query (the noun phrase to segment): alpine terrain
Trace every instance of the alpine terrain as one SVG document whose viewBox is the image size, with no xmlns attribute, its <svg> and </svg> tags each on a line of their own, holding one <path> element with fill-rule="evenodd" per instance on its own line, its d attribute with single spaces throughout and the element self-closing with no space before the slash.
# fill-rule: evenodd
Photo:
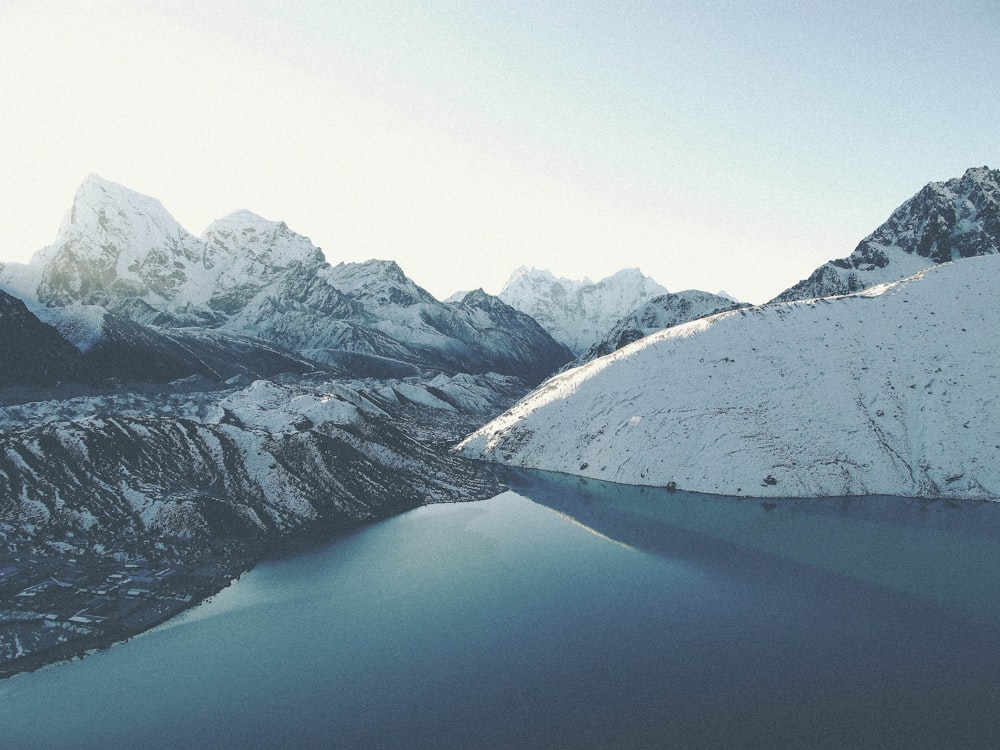
<svg viewBox="0 0 1000 750">
<path fill-rule="evenodd" d="M 447 304 L 438 301 L 387 260 L 330 265 L 312 242 L 283 225 L 242 210 L 213 223 L 199 239 L 182 228 L 156 200 L 92 175 L 81 185 L 56 240 L 26 264 L 7 264 L 0 274 L 0 340 L 6 353 L 0 381 L 0 622 L 0 677 L 84 652 L 146 629 L 221 588 L 274 546 L 314 533 L 328 533 L 426 503 L 484 498 L 500 491 L 490 472 L 447 451 L 460 437 L 505 409 L 573 355 L 528 316 L 479 290 Z"/>
<path fill-rule="evenodd" d="M 643 337 L 660 330 L 729 310 L 749 306 L 723 296 L 697 290 L 689 290 L 676 293 L 668 293 L 653 298 L 617 322 L 607 333 L 576 360 L 574 364 L 580 364 L 615 351 Z"/>
<path fill-rule="evenodd" d="M 616 323 L 656 296 L 666 294 L 667 290 L 637 269 L 625 269 L 596 283 L 586 279 L 578 281 L 555 277 L 550 271 L 521 267 L 514 272 L 499 295 L 504 302 L 534 318 L 557 340 L 564 344 L 578 356 L 600 341 Z"/>
<path fill-rule="evenodd" d="M 1000 443 L 995 437 L 1000 350 L 995 332 L 1000 314 L 991 288 L 1000 267 L 1000 172 L 985 167 L 968 169 L 962 178 L 930 184 L 899 208 L 846 259 L 829 263 L 767 305 L 724 312 L 660 331 L 607 356 L 555 376 L 511 410 L 466 439 L 457 449 L 465 455 L 518 466 L 551 470 L 626 483 L 667 486 L 730 495 L 807 497 L 870 494 L 982 498 L 1000 498 Z M 648 332 L 640 317 L 621 322 L 619 338 L 580 359 L 612 350 L 618 342 Z"/>
<path fill-rule="evenodd" d="M 933 265 L 959 259 L 1000 253 L 1000 171 L 982 167 L 968 169 L 962 177 L 942 182 L 930 183 L 892 213 L 888 220 L 860 243 L 851 255 L 822 265 L 808 277 L 780 294 L 772 301 L 786 301 L 848 294 L 878 284 L 901 279 Z"/>
<path fill-rule="evenodd" d="M 457 450 L 464 455 L 517 466 L 550 470 L 630 484 L 672 486 L 694 491 L 732 495 L 805 497 L 876 494 L 923 497 L 1000 498 L 1000 444 L 995 427 L 1000 414 L 997 380 L 1000 369 L 1000 308 L 995 303 L 994 279 L 1000 271 L 1000 256 L 988 256 L 951 263 L 850 296 L 768 305 L 723 313 L 653 334 L 612 354 L 552 378 L 523 401 L 461 443 Z"/>
<path fill-rule="evenodd" d="M 230 365 L 221 371 L 197 355 L 202 347 L 230 353 L 236 362 L 274 360 L 276 346 L 285 358 L 249 374 L 264 375 L 284 371 L 295 358 L 309 360 L 290 369 L 329 368 L 358 375 L 413 375 L 420 371 L 509 374 L 536 382 L 572 357 L 533 320 L 481 295 L 444 305 L 408 279 L 394 262 L 328 265 L 321 250 L 282 223 L 266 220 L 242 210 L 212 224 L 199 239 L 189 233 L 156 200 L 92 175 L 81 186 L 54 244 L 38 252 L 29 264 L 9 264 L 0 271 L 0 287 L 24 301 L 43 321 L 54 326 L 82 351 L 108 346 L 120 354 L 131 345 L 161 363 L 145 374 L 147 379 L 160 381 L 198 373 L 225 379 L 247 368 Z M 246 357 L 246 350 L 260 345 L 262 356 Z"/>
<path fill-rule="evenodd" d="M 633 268 L 596 283 L 556 279 L 549 272 L 519 269 L 499 297 L 477 290 L 439 302 L 390 260 L 329 263 L 321 250 L 285 225 L 241 210 L 212 223 L 199 238 L 182 228 L 158 201 L 92 175 L 80 186 L 55 241 L 24 264 L 0 265 L 0 341 L 6 354 L 0 378 L 0 677 L 87 652 L 148 628 L 222 588 L 273 549 L 428 503 L 480 499 L 500 492 L 491 466 L 471 458 L 629 483 L 734 495 L 806 497 L 881 493 L 933 498 L 1000 498 L 1000 442 L 997 438 L 1000 311 L 993 282 L 998 273 L 998 172 L 983 168 L 920 191 L 843 261 L 833 261 L 768 305 L 748 308 L 720 295 L 689 291 L 672 294 Z M 584 364 L 552 376 L 575 357 Z"/>
</svg>

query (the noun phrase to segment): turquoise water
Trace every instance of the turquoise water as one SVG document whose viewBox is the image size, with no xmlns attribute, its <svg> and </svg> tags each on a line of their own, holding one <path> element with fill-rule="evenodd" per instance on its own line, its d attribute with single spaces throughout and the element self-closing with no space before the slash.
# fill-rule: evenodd
<svg viewBox="0 0 1000 750">
<path fill-rule="evenodd" d="M 290 557 L 264 563 L 214 598 L 164 626 L 86 659 L 0 682 L 0 746 L 5 747 L 721 747 L 997 747 L 1000 736 L 1000 583 L 1000 508 L 990 505 L 948 505 L 887 498 L 847 501 L 758 502 L 629 488 L 537 474 L 510 477 L 515 491 L 482 503 L 425 507 Z"/>
</svg>

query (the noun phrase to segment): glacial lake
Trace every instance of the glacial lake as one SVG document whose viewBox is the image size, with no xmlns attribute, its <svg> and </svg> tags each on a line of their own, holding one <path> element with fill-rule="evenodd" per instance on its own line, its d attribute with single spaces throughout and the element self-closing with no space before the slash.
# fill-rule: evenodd
<svg viewBox="0 0 1000 750">
<path fill-rule="evenodd" d="M 428 506 L 259 566 L 211 600 L 156 629 L 95 655 L 0 682 L 0 747 L 297 748 L 974 748 L 1000 745 L 1000 505 L 880 498 L 766 502 L 617 486 L 525 472 L 511 477 L 512 491 L 480 503 Z"/>
</svg>

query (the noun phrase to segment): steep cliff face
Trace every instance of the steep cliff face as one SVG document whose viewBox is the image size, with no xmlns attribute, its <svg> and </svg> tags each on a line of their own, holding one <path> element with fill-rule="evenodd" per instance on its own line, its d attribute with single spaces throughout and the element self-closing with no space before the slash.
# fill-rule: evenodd
<svg viewBox="0 0 1000 750">
<path fill-rule="evenodd" d="M 113 311 L 121 303 L 137 298 L 162 311 L 184 313 L 188 322 L 209 322 L 214 318 L 204 307 L 204 293 L 218 273 L 216 261 L 201 242 L 191 235 L 172 218 L 158 201 L 92 175 L 77 190 L 72 207 L 61 228 L 56 243 L 42 251 L 39 258 L 40 276 L 36 292 L 38 301 L 45 306 L 58 307 L 73 303 L 101 305 Z"/>
<path fill-rule="evenodd" d="M 824 297 L 855 292 L 877 284 L 898 280 L 933 265 L 955 260 L 1000 253 L 1000 171 L 982 167 L 968 169 L 962 177 L 929 184 L 895 211 L 886 222 L 861 242 L 849 257 L 828 262 L 814 271 L 812 275 L 777 296 L 774 301 L 786 301 Z"/>
</svg>

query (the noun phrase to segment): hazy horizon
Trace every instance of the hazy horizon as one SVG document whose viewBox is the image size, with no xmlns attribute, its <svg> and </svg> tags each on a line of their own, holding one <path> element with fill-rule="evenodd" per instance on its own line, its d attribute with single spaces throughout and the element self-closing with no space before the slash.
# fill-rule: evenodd
<svg viewBox="0 0 1000 750">
<path fill-rule="evenodd" d="M 479 286 L 495 294 L 518 266 L 545 268 L 560 277 L 601 279 L 624 267 L 637 267 L 672 291 L 696 287 L 762 303 L 830 259 L 843 256 L 926 183 L 958 177 L 969 167 L 1000 164 L 1000 104 L 992 93 L 997 73 L 1000 9 L 993 3 L 932 4 L 848 3 L 812 6 L 780 2 L 762 7 L 719 1 L 691 5 L 653 2 L 566 4 L 546 2 L 511 7 L 449 1 L 402 9 L 391 4 L 237 1 L 15 0 L 0 8 L 0 54 L 11 74 L 0 80 L 0 137 L 9 145 L 0 179 L 0 260 L 21 262 L 52 241 L 77 187 L 90 172 L 156 198 L 187 229 L 197 235 L 212 221 L 241 208 L 284 222 L 322 248 L 329 262 L 395 259 L 411 278 L 440 298 Z"/>
</svg>

